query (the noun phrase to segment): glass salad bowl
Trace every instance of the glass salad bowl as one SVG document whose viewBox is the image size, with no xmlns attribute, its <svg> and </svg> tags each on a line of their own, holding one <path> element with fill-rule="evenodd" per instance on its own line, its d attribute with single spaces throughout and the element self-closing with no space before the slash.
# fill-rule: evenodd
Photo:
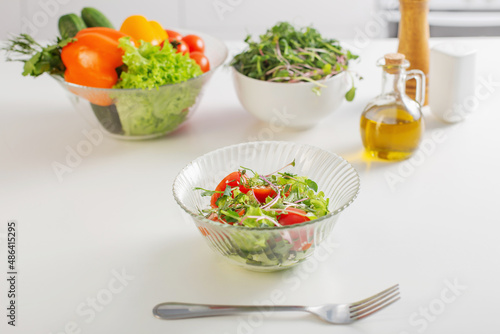
<svg viewBox="0 0 500 334">
<path fill-rule="evenodd" d="M 183 215 L 195 224 L 203 237 L 212 249 L 234 264 L 253 271 L 269 272 L 290 268 L 310 258 L 318 247 L 330 234 L 342 211 L 346 209 L 356 198 L 360 187 L 360 180 L 357 172 L 349 163 L 339 156 L 316 147 L 289 142 L 250 142 L 222 148 L 206 154 L 189 163 L 177 176 L 173 185 L 174 198 L 182 209 Z M 329 214 L 319 218 L 299 224 L 277 227 L 267 227 L 251 228 L 243 226 L 226 224 L 210 220 L 200 215 L 200 210 L 210 207 L 210 198 L 201 196 L 194 188 L 214 189 L 222 178 L 243 166 L 262 173 L 272 172 L 288 164 L 295 159 L 295 167 L 288 166 L 285 170 L 314 180 L 329 200 Z"/>
<path fill-rule="evenodd" d="M 62 78 L 53 76 L 67 92 L 70 100 L 76 109 L 89 123 L 102 131 L 109 136 L 121 139 L 149 139 L 163 136 L 175 130 L 189 118 L 199 104 L 204 88 L 215 71 L 223 64 L 227 57 L 229 51 L 223 42 L 209 35 L 193 31 L 177 29 L 182 35 L 195 34 L 201 37 L 205 43 L 205 54 L 209 60 L 211 68 L 208 72 L 184 82 L 162 86 L 157 89 L 106 89 L 83 86 L 66 82 Z"/>
</svg>

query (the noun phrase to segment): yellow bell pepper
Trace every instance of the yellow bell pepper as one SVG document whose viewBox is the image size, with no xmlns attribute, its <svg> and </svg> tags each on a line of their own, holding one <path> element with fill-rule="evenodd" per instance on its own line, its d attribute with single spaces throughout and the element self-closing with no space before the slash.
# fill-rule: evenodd
<svg viewBox="0 0 500 334">
<path fill-rule="evenodd" d="M 144 16 L 138 15 L 134 15 L 127 18 L 123 23 L 119 31 L 129 36 L 138 41 L 141 40 L 149 42 L 153 45 L 159 45 L 168 38 L 167 33 L 159 23 L 155 21 L 148 21 Z"/>
</svg>

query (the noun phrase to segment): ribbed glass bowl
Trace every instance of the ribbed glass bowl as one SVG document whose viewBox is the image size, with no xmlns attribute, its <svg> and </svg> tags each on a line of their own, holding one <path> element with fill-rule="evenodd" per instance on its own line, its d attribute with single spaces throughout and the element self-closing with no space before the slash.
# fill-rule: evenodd
<svg viewBox="0 0 500 334">
<path fill-rule="evenodd" d="M 205 54 L 209 59 L 211 70 L 203 74 L 181 83 L 165 85 L 155 89 L 108 89 L 88 87 L 69 83 L 60 77 L 53 76 L 66 91 L 71 102 L 75 108 L 89 123 L 109 136 L 121 139 L 149 139 L 163 136 L 175 130 L 191 116 L 199 103 L 205 86 L 215 71 L 223 64 L 227 57 L 229 51 L 223 42 L 207 34 L 188 30 L 177 29 L 182 35 L 195 34 L 203 38 L 206 47 Z"/>
<path fill-rule="evenodd" d="M 249 142 L 222 148 L 206 154 L 189 163 L 177 176 L 173 185 L 173 195 L 188 220 L 192 220 L 212 249 L 232 263 L 250 270 L 266 272 L 286 269 L 294 266 L 310 257 L 331 232 L 340 215 L 354 200 L 359 192 L 360 184 L 359 177 L 355 169 L 345 160 L 337 155 L 316 147 L 289 142 Z M 329 207 L 331 213 L 318 219 L 299 224 L 280 227 L 256 228 L 225 224 L 200 217 L 199 210 L 210 207 L 210 197 L 202 197 L 200 191 L 194 191 L 195 186 L 213 190 L 225 176 L 243 166 L 264 174 L 273 172 L 293 161 L 295 159 L 296 167 L 288 167 L 284 170 L 312 179 L 318 184 L 319 190 L 325 192 L 325 197 L 330 198 Z"/>
</svg>

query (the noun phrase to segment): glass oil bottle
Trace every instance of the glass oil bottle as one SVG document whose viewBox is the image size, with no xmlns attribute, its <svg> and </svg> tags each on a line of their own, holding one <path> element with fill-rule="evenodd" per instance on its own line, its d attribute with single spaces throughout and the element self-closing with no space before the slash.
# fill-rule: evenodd
<svg viewBox="0 0 500 334">
<path fill-rule="evenodd" d="M 361 116 L 360 127 L 362 140 L 367 154 L 372 157 L 392 161 L 408 159 L 418 148 L 424 129 L 424 122 L 421 107 L 425 99 L 425 74 L 419 70 L 406 71 L 410 64 L 405 58 L 403 54 L 393 53 L 386 55 L 378 61 L 377 65 L 383 68 L 383 82 L 381 94 L 371 101 L 366 107 Z M 407 96 L 405 92 L 406 80 L 416 79 L 416 101 Z"/>
</svg>

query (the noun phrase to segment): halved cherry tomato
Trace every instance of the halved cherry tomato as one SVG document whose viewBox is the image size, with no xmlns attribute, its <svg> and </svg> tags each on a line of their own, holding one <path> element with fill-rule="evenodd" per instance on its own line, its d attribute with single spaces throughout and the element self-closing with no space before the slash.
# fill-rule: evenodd
<svg viewBox="0 0 500 334">
<path fill-rule="evenodd" d="M 278 220 L 279 223 L 284 226 L 289 225 L 299 224 L 311 220 L 305 216 L 306 212 L 302 210 L 293 208 L 288 208 L 286 213 L 279 215 Z M 304 251 L 311 247 L 312 243 L 312 238 L 308 238 L 307 232 L 307 228 L 303 228 L 299 231 L 290 231 L 290 236 L 292 240 L 293 246 L 293 250 L 300 251 Z"/>
<path fill-rule="evenodd" d="M 278 216 L 278 222 L 282 225 L 292 225 L 301 223 L 311 220 L 306 216 L 306 212 L 302 210 L 294 208 L 289 208 L 285 210 L 288 213 L 283 213 Z"/>
<path fill-rule="evenodd" d="M 168 36 L 169 41 L 176 40 L 180 41 L 181 39 L 182 41 L 182 35 L 179 33 L 175 31 L 166 29 L 165 30 Z"/>
<path fill-rule="evenodd" d="M 182 38 L 182 40 L 188 45 L 190 53 L 191 52 L 199 52 L 204 53 L 205 49 L 205 44 L 203 40 L 203 39 L 196 35 L 187 35 Z"/>
<path fill-rule="evenodd" d="M 272 198 L 274 198 L 277 194 L 272 188 L 268 187 L 260 187 L 258 188 L 252 188 L 253 193 L 256 199 L 261 203 L 265 203 L 266 199 L 268 196 Z"/>
<path fill-rule="evenodd" d="M 250 189 L 241 184 L 241 178 L 246 179 L 246 177 L 239 172 L 233 172 L 224 178 L 216 187 L 215 191 L 225 191 L 226 187 L 229 186 L 232 188 L 238 186 L 240 191 L 246 194 Z M 216 203 L 219 198 L 222 197 L 222 193 L 214 193 L 211 198 L 211 206 L 214 208 L 218 208 Z"/>
<path fill-rule="evenodd" d="M 195 51 L 197 52 L 190 52 L 190 58 L 194 60 L 200 67 L 203 73 L 210 71 L 210 66 L 208 58 L 203 54 L 203 53 Z"/>
</svg>

